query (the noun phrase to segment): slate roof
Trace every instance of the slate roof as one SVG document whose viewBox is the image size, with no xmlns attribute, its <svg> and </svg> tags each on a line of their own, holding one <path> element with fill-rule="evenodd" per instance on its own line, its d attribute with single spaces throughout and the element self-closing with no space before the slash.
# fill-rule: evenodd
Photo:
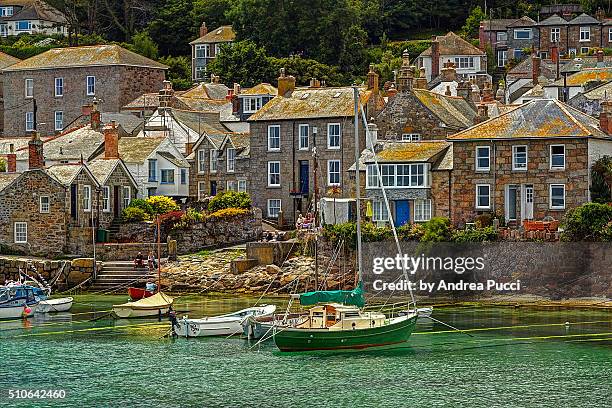
<svg viewBox="0 0 612 408">
<path fill-rule="evenodd" d="M 509 28 L 516 27 L 529 27 L 536 26 L 537 22 L 531 18 L 527 16 L 523 16 L 520 18 L 515 20 L 510 24 L 508 26 Z"/>
<path fill-rule="evenodd" d="M 26 137 L 6 138 L 0 137 L 0 154 L 6 154 L 10 153 L 10 145 L 13 145 L 14 152 L 20 149 L 27 147 L 28 143 L 31 139 L 31 137 Z M 46 139 L 42 139 L 43 141 Z"/>
<path fill-rule="evenodd" d="M 486 53 L 462 38 L 453 32 L 450 32 L 443 36 L 436 36 L 439 43 L 440 55 L 473 55 L 482 56 Z M 420 54 L 420 56 L 431 56 L 431 46 Z"/>
<path fill-rule="evenodd" d="M 88 161 L 102 146 L 104 142 L 104 135 L 100 132 L 94 130 L 88 125 L 43 141 L 43 148 L 45 160 L 55 161 L 68 160 L 74 161 L 79 160 L 82 156 L 84 160 Z M 27 160 L 28 156 L 27 145 L 17 151 L 17 160 Z"/>
<path fill-rule="evenodd" d="M 203 142 L 204 140 L 208 140 L 214 148 L 219 149 L 223 143 L 226 139 L 227 135 L 226 133 L 208 133 L 204 134 L 197 140 L 192 149 L 192 153 L 185 158 L 188 160 L 194 160 L 196 151 Z"/>
<path fill-rule="evenodd" d="M 20 175 L 19 173 L 0 173 L 0 192 L 1 192 L 6 188 L 12 184 Z"/>
<path fill-rule="evenodd" d="M 157 109 L 159 106 L 159 93 L 144 93 L 133 100 L 126 105 L 122 107 L 122 110 L 139 111 L 146 110 L 148 111 Z M 191 107 L 184 102 L 184 101 L 180 99 L 176 93 L 170 97 L 169 106 L 180 109 L 188 109 Z"/>
<path fill-rule="evenodd" d="M 45 2 L 37 0 L 2 0 L 0 3 L 0 7 L 5 6 L 19 6 L 24 7 L 11 16 L 0 19 L 6 21 L 31 20 L 40 20 L 55 23 L 63 24 L 67 23 L 66 17 L 58 10 Z"/>
<path fill-rule="evenodd" d="M 253 95 L 272 95 L 277 96 L 278 92 L 277 88 L 268 83 L 261 83 L 255 86 L 241 91 L 238 96 L 242 96 L 244 95 L 248 96 Z"/>
<path fill-rule="evenodd" d="M 607 82 L 592 89 L 584 93 L 581 93 L 573 97 L 578 98 L 582 96 L 587 99 L 594 100 L 602 100 L 606 98 L 610 99 L 612 96 L 612 82 Z"/>
<path fill-rule="evenodd" d="M 235 41 L 234 40 L 236 36 L 231 25 L 227 25 L 225 26 L 221 26 L 214 30 L 209 31 L 208 33 L 189 43 L 191 44 L 218 43 Z"/>
<path fill-rule="evenodd" d="M 464 128 L 471 125 L 476 114 L 475 108 L 471 105 L 462 97 L 453 97 L 439 94 L 431 91 L 419 89 L 414 89 L 413 93 L 425 107 L 429 110 L 442 121 L 449 126 L 460 128 Z"/>
<path fill-rule="evenodd" d="M 586 84 L 591 81 L 599 81 L 606 82 L 612 80 L 612 67 L 607 68 L 588 68 L 568 76 L 564 84 L 564 78 L 559 79 L 552 84 L 552 86 L 562 87 L 566 85 L 569 86 L 582 86 Z"/>
<path fill-rule="evenodd" d="M 3 52 L 0 52 L 0 70 L 15 64 L 21 61 L 21 60 Z"/>
<path fill-rule="evenodd" d="M 250 156 L 250 134 L 244 133 L 228 133 L 225 139 L 222 144 L 219 148 L 223 149 L 226 143 L 231 143 L 234 148 L 235 148 L 237 153 L 236 158 L 245 158 Z"/>
<path fill-rule="evenodd" d="M 485 32 L 486 31 L 506 31 L 507 27 L 517 19 L 490 19 L 492 20 L 487 20 L 480 22 L 483 24 Z"/>
<path fill-rule="evenodd" d="M 143 163 L 159 146 L 165 139 L 165 137 L 125 137 L 119 139 L 118 150 L 119 148 L 119 155 L 125 163 Z"/>
<path fill-rule="evenodd" d="M 180 96 L 181 102 L 187 105 L 185 109 L 176 107 L 176 108 L 188 111 L 197 111 L 211 113 L 216 111 L 219 115 L 219 120 L 222 122 L 228 122 L 241 121 L 237 116 L 233 115 L 232 102 L 225 100 L 202 99 L 198 98 L 187 98 Z"/>
<path fill-rule="evenodd" d="M 594 24 L 599 25 L 600 23 L 598 20 L 591 16 L 585 13 L 583 13 L 568 22 L 568 24 L 575 25 L 590 25 Z"/>
<path fill-rule="evenodd" d="M 557 14 L 553 14 L 553 15 L 542 21 L 537 24 L 539 26 L 563 26 L 568 24 L 568 21 L 567 21 L 558 15 Z"/>
<path fill-rule="evenodd" d="M 97 159 L 90 162 L 86 165 L 100 185 L 104 185 L 107 184 L 109 178 L 117 167 L 122 167 L 125 172 L 131 180 L 134 186 L 138 185 L 137 184 L 130 173 L 120 159 Z"/>
<path fill-rule="evenodd" d="M 379 140 L 374 147 L 376 154 L 372 153 L 371 149 L 364 149 L 361 153 L 359 161 L 360 167 L 360 171 L 365 171 L 366 165 L 375 163 L 375 158 L 378 163 L 421 163 L 428 162 L 436 165 L 434 169 L 441 169 L 445 170 L 452 169 L 452 151 L 449 159 L 447 149 L 452 148 L 452 143 L 444 141 L 428 141 L 420 142 L 398 141 L 391 141 Z M 355 171 L 357 165 L 353 164 L 349 170 Z M 443 164 L 443 168 L 438 167 Z"/>
<path fill-rule="evenodd" d="M 512 110 L 497 117 L 481 123 L 446 138 L 451 141 L 486 139 L 526 139 L 599 137 L 611 139 L 598 128 L 599 121 L 557 100 L 551 99 L 537 99 L 526 103 Z"/>
<path fill-rule="evenodd" d="M 172 154 L 172 153 L 164 151 L 159 151 L 158 154 L 163 157 L 171 163 L 176 166 L 180 168 L 188 168 L 190 167 L 189 163 L 182 158 L 177 157 Z"/>
<path fill-rule="evenodd" d="M 584 69 L 591 68 L 603 68 L 608 67 L 612 68 L 612 56 L 604 56 L 603 60 L 601 63 L 597 61 L 597 57 L 593 56 L 586 57 L 575 58 L 563 65 L 560 69 L 560 73 L 571 73 L 578 72 Z"/>
<path fill-rule="evenodd" d="M 182 93 L 181 96 L 187 98 L 193 98 L 208 99 L 221 100 L 225 101 L 228 94 L 229 89 L 226 85 L 219 83 L 200 83 L 195 86 Z"/>
<path fill-rule="evenodd" d="M 46 169 L 49 174 L 54 177 L 58 181 L 65 186 L 71 185 L 72 183 L 83 170 L 90 173 L 90 176 L 95 179 L 96 178 L 89 171 L 85 165 L 78 163 L 74 164 L 59 164 L 51 166 Z"/>
<path fill-rule="evenodd" d="M 352 87 L 323 87 L 321 88 L 296 88 L 289 96 L 277 96 L 271 100 L 249 118 L 247 121 L 284 120 L 315 118 L 349 117 L 354 115 L 354 97 Z M 365 104 L 372 95 L 372 91 L 360 87 L 360 103 Z"/>
<path fill-rule="evenodd" d="M 204 132 L 218 133 L 219 132 L 227 132 L 228 130 L 220 121 L 220 114 L 214 111 L 210 112 L 200 111 L 184 110 L 172 109 L 171 113 L 177 121 L 186 126 L 200 135 Z"/>
<path fill-rule="evenodd" d="M 67 47 L 63 48 L 54 48 L 42 53 L 17 63 L 5 69 L 7 71 L 49 69 L 95 66 L 136 66 L 168 70 L 167 66 L 135 53 L 117 45 L 95 45 L 93 46 Z"/>
<path fill-rule="evenodd" d="M 106 112 L 101 112 L 101 122 L 106 124 L 111 123 L 113 120 L 127 132 L 131 134 L 137 129 L 143 125 L 142 119 L 132 114 L 128 113 Z"/>
<path fill-rule="evenodd" d="M 507 75 L 510 79 L 510 81 L 519 78 L 532 78 L 532 58 L 528 57 L 522 61 L 510 70 Z M 553 60 L 541 60 L 540 65 L 540 75 L 545 77 L 549 79 L 556 79 L 556 64 L 551 61 Z M 568 61 L 560 61 L 560 71 L 563 69 L 564 65 L 568 63 Z"/>
</svg>

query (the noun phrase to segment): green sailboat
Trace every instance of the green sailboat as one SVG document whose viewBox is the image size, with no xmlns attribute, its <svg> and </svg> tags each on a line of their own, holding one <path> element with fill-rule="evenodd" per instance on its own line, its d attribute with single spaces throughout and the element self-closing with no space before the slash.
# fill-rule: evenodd
<svg viewBox="0 0 612 408">
<path fill-rule="evenodd" d="M 282 351 L 291 352 L 297 351 L 367 349 L 397 345 L 407 342 L 417 323 L 418 313 L 413 297 L 412 301 L 413 309 L 409 309 L 400 316 L 389 318 L 382 313 L 363 310 L 365 303 L 362 279 L 361 230 L 360 221 L 359 143 L 358 136 L 359 108 L 359 90 L 354 86 L 355 98 L 355 143 L 357 212 L 357 245 L 359 284 L 354 290 L 317 291 L 299 294 L 300 303 L 304 306 L 314 305 L 306 315 L 287 323 L 273 324 L 271 328 L 276 346 Z M 383 193 L 387 207 L 388 203 L 383 187 Z"/>
</svg>

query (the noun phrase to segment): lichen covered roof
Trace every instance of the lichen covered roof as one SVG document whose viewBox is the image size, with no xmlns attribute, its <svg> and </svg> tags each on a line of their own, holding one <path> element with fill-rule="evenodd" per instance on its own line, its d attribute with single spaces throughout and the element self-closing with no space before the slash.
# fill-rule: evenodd
<svg viewBox="0 0 612 408">
<path fill-rule="evenodd" d="M 436 36 L 439 44 L 440 55 L 468 55 L 483 56 L 486 54 L 477 47 L 462 38 L 453 32 L 450 32 L 443 36 Z M 432 53 L 431 46 L 420 54 L 420 56 L 431 56 Z"/>
<path fill-rule="evenodd" d="M 276 96 L 278 92 L 277 88 L 268 83 L 261 83 L 255 86 L 241 91 L 239 95 L 240 96 L 244 95 L 248 96 L 253 95 L 271 95 Z"/>
<path fill-rule="evenodd" d="M 101 132 L 94 130 L 88 125 L 65 133 L 56 137 L 43 141 L 43 148 L 45 160 L 56 161 L 68 160 L 71 161 L 78 161 L 82 156 L 85 161 L 89 160 L 96 151 L 100 149 L 104 142 L 104 136 Z M 17 151 L 17 156 L 18 160 L 27 160 L 28 152 L 27 145 Z"/>
<path fill-rule="evenodd" d="M 450 136 L 447 139 L 452 141 L 482 139 L 533 139 L 568 137 L 608 137 L 598 127 L 598 120 L 583 113 L 557 100 L 551 99 L 535 99 L 505 113 Z"/>
<path fill-rule="evenodd" d="M 158 154 L 163 157 L 171 163 L 176 166 L 180 168 L 189 168 L 189 163 L 182 158 L 176 156 L 169 152 L 163 151 L 159 151 Z"/>
<path fill-rule="evenodd" d="M 604 98 L 608 98 L 612 97 L 612 81 L 596 87 L 584 93 L 576 95 L 575 97 L 583 96 L 587 99 L 594 100 L 603 100 Z"/>
<path fill-rule="evenodd" d="M 5 69 L 7 71 L 50 69 L 91 66 L 113 66 L 117 65 L 130 66 L 136 66 L 168 70 L 167 66 L 135 53 L 117 45 L 95 45 L 93 46 L 67 47 L 63 48 L 54 48 L 42 53 L 17 63 Z"/>
<path fill-rule="evenodd" d="M 31 139 L 31 137 L 26 137 L 6 138 L 0 137 L 0 154 L 10 154 L 10 146 L 13 145 L 13 153 L 20 149 L 27 147 L 28 143 Z"/>
<path fill-rule="evenodd" d="M 165 137 L 125 137 L 119 139 L 119 143 L 118 147 L 119 151 L 119 155 L 125 163 L 143 163 L 160 145 L 165 139 Z"/>
<path fill-rule="evenodd" d="M 214 30 L 209 31 L 208 33 L 189 43 L 192 44 L 215 43 L 229 42 L 234 41 L 236 36 L 231 25 L 227 25 L 225 26 L 221 26 Z"/>
<path fill-rule="evenodd" d="M 414 94 L 422 104 L 447 125 L 456 128 L 464 128 L 471 125 L 476 114 L 475 109 L 463 97 L 452 97 L 436 93 L 431 91 L 419 89 L 413 89 Z"/>
<path fill-rule="evenodd" d="M 1 192 L 6 188 L 12 184 L 19 176 L 21 174 L 17 173 L 0 173 L 0 192 Z"/>
<path fill-rule="evenodd" d="M 228 130 L 220 121 L 220 113 L 217 111 L 198 111 L 186 110 L 172 109 L 171 113 L 177 121 L 186 126 L 200 135 L 204 132 L 209 133 L 227 132 Z"/>
<path fill-rule="evenodd" d="M 443 165 L 445 170 L 452 169 L 452 151 L 450 159 L 447 157 L 449 148 L 452 147 L 452 143 L 444 141 L 408 142 L 410 141 L 393 141 L 379 140 L 374 147 L 376 153 L 374 154 L 371 149 L 364 149 L 361 153 L 359 161 L 360 167 L 360 171 L 365 171 L 366 165 L 375 163 L 375 158 L 378 163 L 422 163 L 426 162 L 434 164 L 436 169 L 440 169 L 440 165 Z M 357 165 L 353 164 L 348 170 L 355 171 Z"/>
<path fill-rule="evenodd" d="M 108 179 L 114 171 L 116 167 L 120 165 L 120 159 L 97 159 L 87 164 L 89 169 L 93 175 L 100 185 L 103 185 L 107 183 Z"/>
<path fill-rule="evenodd" d="M 51 166 L 46 169 L 48 173 L 56 179 L 62 184 L 66 186 L 70 185 L 76 178 L 84 168 L 83 164 L 77 163 L 71 164 L 59 164 Z"/>
<path fill-rule="evenodd" d="M 568 76 L 565 83 L 563 78 L 556 81 L 552 84 L 553 86 L 562 87 L 566 85 L 569 86 L 582 86 L 592 81 L 596 81 L 607 82 L 612 80 L 612 67 L 606 67 L 604 68 L 588 68 Z"/>
<path fill-rule="evenodd" d="M 10 66 L 15 64 L 21 61 L 21 60 L 3 52 L 0 52 L 0 69 L 3 69 Z"/>
<path fill-rule="evenodd" d="M 187 98 L 209 99 L 226 101 L 226 97 L 228 94 L 229 89 L 226 85 L 219 83 L 200 83 L 195 86 L 182 93 L 181 96 Z"/>
<path fill-rule="evenodd" d="M 249 121 L 282 120 L 316 118 L 349 117 L 354 115 L 354 95 L 352 87 L 323 87 L 319 88 L 297 88 L 288 95 L 275 97 L 249 118 Z M 364 88 L 360 88 L 359 93 L 360 103 L 363 104 L 367 103 L 373 92 Z"/>
</svg>

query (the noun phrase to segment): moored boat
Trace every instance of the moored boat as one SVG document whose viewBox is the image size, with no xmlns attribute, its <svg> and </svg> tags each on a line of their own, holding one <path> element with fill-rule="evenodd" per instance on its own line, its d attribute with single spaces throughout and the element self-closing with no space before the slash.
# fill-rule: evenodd
<svg viewBox="0 0 612 408">
<path fill-rule="evenodd" d="M 236 312 L 217 316 L 207 317 L 199 319 L 189 319 L 186 317 L 177 321 L 174 327 L 175 334 L 182 337 L 195 337 L 218 336 L 222 335 L 227 336 L 237 334 L 243 331 L 243 323 L 249 316 L 256 316 L 264 318 L 272 316 L 276 309 L 276 305 L 265 305 L 243 309 Z"/>
<path fill-rule="evenodd" d="M 128 294 L 130 298 L 134 301 L 153 296 L 155 292 L 154 291 L 150 291 L 143 288 L 129 287 L 128 290 Z"/>
<path fill-rule="evenodd" d="M 0 319 L 12 319 L 32 316 L 33 315 L 40 300 L 34 293 L 32 287 L 15 285 L 17 286 L 12 286 L 0 287 Z"/>
<path fill-rule="evenodd" d="M 65 312 L 71 309 L 73 302 L 73 297 L 67 297 L 65 298 L 61 298 L 41 300 L 39 304 L 36 309 L 36 313 L 42 313 Z"/>
<path fill-rule="evenodd" d="M 127 302 L 123 304 L 113 305 L 112 311 L 118 318 L 127 318 L 144 317 L 157 316 L 161 313 L 162 315 L 167 314 L 174 300 L 173 298 L 160 292 L 159 292 L 152 296 L 133 302 Z"/>
</svg>

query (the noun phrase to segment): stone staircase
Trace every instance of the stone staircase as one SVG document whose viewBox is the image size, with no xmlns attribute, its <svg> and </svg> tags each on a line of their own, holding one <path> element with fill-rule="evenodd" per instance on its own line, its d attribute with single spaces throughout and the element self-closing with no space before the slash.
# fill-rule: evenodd
<svg viewBox="0 0 612 408">
<path fill-rule="evenodd" d="M 103 263 L 102 271 L 98 273 L 96 278 L 89 290 L 96 292 L 110 292 L 127 293 L 128 286 L 137 286 L 142 287 L 148 279 L 157 280 L 157 272 L 149 274 L 148 268 L 140 268 L 134 269 L 133 265 L 133 261 L 112 261 Z"/>
<path fill-rule="evenodd" d="M 112 221 L 108 229 L 109 233 L 109 242 L 113 242 L 113 238 L 119 233 L 121 222 L 120 218 L 116 217 Z"/>
</svg>

